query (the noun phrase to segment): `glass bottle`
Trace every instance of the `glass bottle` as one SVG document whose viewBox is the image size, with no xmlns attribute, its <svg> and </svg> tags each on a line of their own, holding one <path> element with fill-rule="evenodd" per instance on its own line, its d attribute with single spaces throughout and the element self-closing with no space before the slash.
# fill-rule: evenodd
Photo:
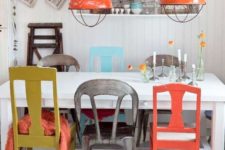
<svg viewBox="0 0 225 150">
<path fill-rule="evenodd" d="M 196 86 L 197 86 L 196 77 L 196 69 L 195 64 L 192 64 L 192 80 L 189 84 L 189 85 Z"/>
<path fill-rule="evenodd" d="M 197 74 L 197 80 L 199 81 L 203 81 L 204 79 L 204 64 L 203 53 L 203 49 L 201 48 L 198 55 L 198 59 Z"/>
</svg>

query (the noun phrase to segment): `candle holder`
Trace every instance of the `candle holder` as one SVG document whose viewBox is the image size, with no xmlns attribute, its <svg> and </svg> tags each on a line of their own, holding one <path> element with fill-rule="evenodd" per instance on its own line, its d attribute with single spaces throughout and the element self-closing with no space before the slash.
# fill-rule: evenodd
<svg viewBox="0 0 225 150">
<path fill-rule="evenodd" d="M 163 78 L 167 77 L 167 76 L 164 71 L 164 65 L 165 59 L 162 59 L 162 71 L 160 75 L 158 76 L 161 77 L 165 77 Z"/>
<path fill-rule="evenodd" d="M 196 86 L 198 85 L 196 81 L 196 69 L 194 65 L 192 68 L 192 80 L 189 84 L 189 85 Z"/>
<path fill-rule="evenodd" d="M 184 69 L 183 67 L 184 75 L 182 77 L 183 80 L 191 79 L 190 78 L 187 74 L 187 62 L 184 62 Z"/>
<path fill-rule="evenodd" d="M 182 80 L 181 69 L 182 71 L 181 66 L 181 61 L 179 61 L 179 72 L 178 77 L 176 81 L 177 82 L 182 82 L 183 78 Z"/>
<path fill-rule="evenodd" d="M 153 72 L 153 76 L 149 79 L 154 81 L 158 80 L 159 80 L 159 79 L 156 74 L 155 72 L 156 64 L 153 64 L 153 69 L 152 67 Z"/>
</svg>

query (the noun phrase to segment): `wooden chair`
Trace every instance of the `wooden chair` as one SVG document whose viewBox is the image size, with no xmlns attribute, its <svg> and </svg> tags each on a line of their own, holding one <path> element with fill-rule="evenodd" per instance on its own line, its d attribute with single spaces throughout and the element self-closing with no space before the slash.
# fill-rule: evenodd
<svg viewBox="0 0 225 150">
<path fill-rule="evenodd" d="M 80 66 L 77 60 L 73 57 L 69 55 L 61 54 L 52 54 L 54 55 L 49 55 L 44 57 L 38 62 L 37 66 L 45 67 L 58 66 L 62 66 L 63 69 L 61 70 L 64 72 L 68 72 L 70 67 L 73 66 L 74 66 L 77 72 L 80 70 Z"/>
<path fill-rule="evenodd" d="M 115 68 L 113 67 L 116 67 L 113 60 L 116 59 L 118 63 L 119 61 L 118 70 L 115 71 L 124 71 L 124 51 L 122 47 L 91 47 L 90 50 L 89 70 L 90 72 L 96 71 L 95 67 L 99 67 L 100 72 L 112 72 Z M 95 59 L 96 59 L 99 58 L 100 62 L 99 66 L 95 66 Z"/>
<path fill-rule="evenodd" d="M 138 96 L 135 90 L 128 84 L 118 80 L 108 79 L 95 79 L 97 80 L 92 80 L 85 82 L 79 86 L 75 94 L 74 99 L 76 112 L 78 120 L 80 121 L 81 111 L 81 96 L 85 95 L 89 96 L 91 102 L 92 110 L 94 114 L 94 120 L 95 124 L 87 125 L 84 131 L 82 141 L 82 150 L 88 150 L 92 148 L 101 148 L 105 149 L 110 148 L 124 148 L 116 144 L 118 139 L 129 139 L 130 145 L 131 147 L 126 149 L 135 149 L 135 140 L 134 136 L 136 124 L 137 115 L 138 107 L 139 99 L 138 101 Z M 95 102 L 95 97 L 100 95 L 110 95 L 118 97 L 113 122 L 99 122 L 97 110 Z M 126 95 L 130 95 L 132 99 L 132 125 L 128 125 L 123 122 L 118 122 L 118 116 L 122 100 Z M 90 146 L 90 140 L 94 139 L 98 142 Z M 108 138 L 109 143 L 105 145 L 104 141 Z"/>
<path fill-rule="evenodd" d="M 141 133 L 143 130 L 143 142 L 145 142 L 146 138 L 148 122 L 149 115 L 151 114 L 152 110 L 140 110 L 139 113 L 138 126 L 139 126 L 138 130 L 137 146 L 139 146 L 140 145 Z M 161 67 L 162 65 L 162 59 L 164 59 L 164 66 L 170 67 L 172 64 L 176 67 L 179 67 L 179 64 L 178 57 L 170 55 L 165 54 L 161 54 L 156 56 L 156 67 Z M 151 67 L 153 66 L 153 56 L 149 56 L 145 61 L 146 64 Z M 170 114 L 170 110 L 160 110 L 159 114 Z M 183 61 L 182 64 L 182 68 L 180 69 L 183 69 Z"/>
<path fill-rule="evenodd" d="M 201 91 L 199 88 L 186 85 L 178 83 L 173 83 L 169 84 L 163 85 L 153 87 L 153 125 L 150 130 L 151 136 L 150 134 L 150 139 L 152 147 L 152 149 L 150 150 L 165 149 L 178 149 L 195 150 L 199 150 L 200 142 L 200 113 L 201 95 Z M 196 95 L 196 122 L 195 127 L 193 127 L 185 126 L 183 121 L 182 114 L 182 103 L 183 97 L 185 93 L 190 93 Z M 165 126 L 161 126 L 158 122 L 158 107 L 157 109 L 158 94 L 162 93 L 166 93 L 164 92 L 168 92 L 171 98 L 171 115 L 170 119 L 169 124 Z"/>
<path fill-rule="evenodd" d="M 11 96 L 12 111 L 13 123 L 13 127 L 14 149 L 18 150 L 22 147 L 26 147 L 30 148 L 35 147 L 49 148 L 52 147 L 59 150 L 60 130 L 60 122 L 58 104 L 57 94 L 56 75 L 56 69 L 52 68 L 25 67 L 15 67 L 9 69 L 10 86 Z M 52 136 L 44 136 L 44 130 L 41 124 L 41 113 L 42 111 L 41 106 L 42 102 L 41 95 L 41 81 L 51 81 L 53 86 L 53 96 L 54 106 L 55 128 L 55 134 Z M 16 87 L 14 85 L 14 81 L 21 80 L 25 81 L 27 101 L 28 106 L 29 114 L 32 119 L 32 123 L 29 129 L 29 134 L 27 135 L 23 134 L 19 134 L 18 123 L 18 117 L 15 91 Z"/>
</svg>

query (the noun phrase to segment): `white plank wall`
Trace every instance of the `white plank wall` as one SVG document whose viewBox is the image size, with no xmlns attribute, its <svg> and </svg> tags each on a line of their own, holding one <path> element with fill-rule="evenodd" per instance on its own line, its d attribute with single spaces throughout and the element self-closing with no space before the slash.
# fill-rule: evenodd
<svg viewBox="0 0 225 150">
<path fill-rule="evenodd" d="M 63 22 L 63 26 L 64 52 L 73 56 L 76 57 L 81 65 L 82 71 L 86 71 L 87 67 L 89 47 L 94 46 L 121 46 L 125 48 L 126 64 L 140 64 L 147 56 L 151 55 L 153 51 L 157 51 L 159 53 L 165 53 L 176 54 L 175 50 L 171 51 L 168 50 L 167 41 L 171 39 L 175 40 L 175 48 L 181 48 L 183 51 L 188 53 L 189 70 L 192 63 L 196 63 L 197 57 L 197 53 L 199 46 L 197 36 L 203 29 L 207 36 L 207 46 L 205 50 L 205 60 L 206 72 L 212 72 L 225 82 L 225 69 L 222 64 L 225 64 L 225 32 L 224 28 L 225 24 L 225 0 L 208 0 L 207 3 L 199 17 L 198 17 L 192 22 L 184 24 L 179 24 L 171 21 L 165 16 L 157 16 L 123 17 L 107 16 L 105 20 L 98 26 L 94 28 L 87 28 L 80 25 L 75 21 L 68 9 L 68 1 L 61 10 L 56 10 L 45 4 L 44 0 L 37 2 L 35 8 L 27 8 L 24 4 L 17 2 L 17 20 L 18 32 L 19 50 L 18 54 L 19 64 L 22 65 L 26 64 L 27 45 L 27 35 L 28 31 L 27 24 L 30 22 Z M 93 20 L 90 16 L 86 18 Z"/>
</svg>

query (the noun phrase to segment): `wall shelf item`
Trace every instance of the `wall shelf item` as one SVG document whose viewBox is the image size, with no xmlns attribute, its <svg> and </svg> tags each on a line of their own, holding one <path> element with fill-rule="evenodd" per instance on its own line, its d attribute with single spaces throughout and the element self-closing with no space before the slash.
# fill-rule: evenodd
<svg viewBox="0 0 225 150">
<path fill-rule="evenodd" d="M 51 6 L 56 9 L 60 9 L 64 4 L 66 0 L 46 0 L 46 3 L 50 5 Z"/>
<path fill-rule="evenodd" d="M 29 7 L 34 7 L 35 4 L 37 0 L 18 0 L 20 1 L 27 5 Z"/>
</svg>

